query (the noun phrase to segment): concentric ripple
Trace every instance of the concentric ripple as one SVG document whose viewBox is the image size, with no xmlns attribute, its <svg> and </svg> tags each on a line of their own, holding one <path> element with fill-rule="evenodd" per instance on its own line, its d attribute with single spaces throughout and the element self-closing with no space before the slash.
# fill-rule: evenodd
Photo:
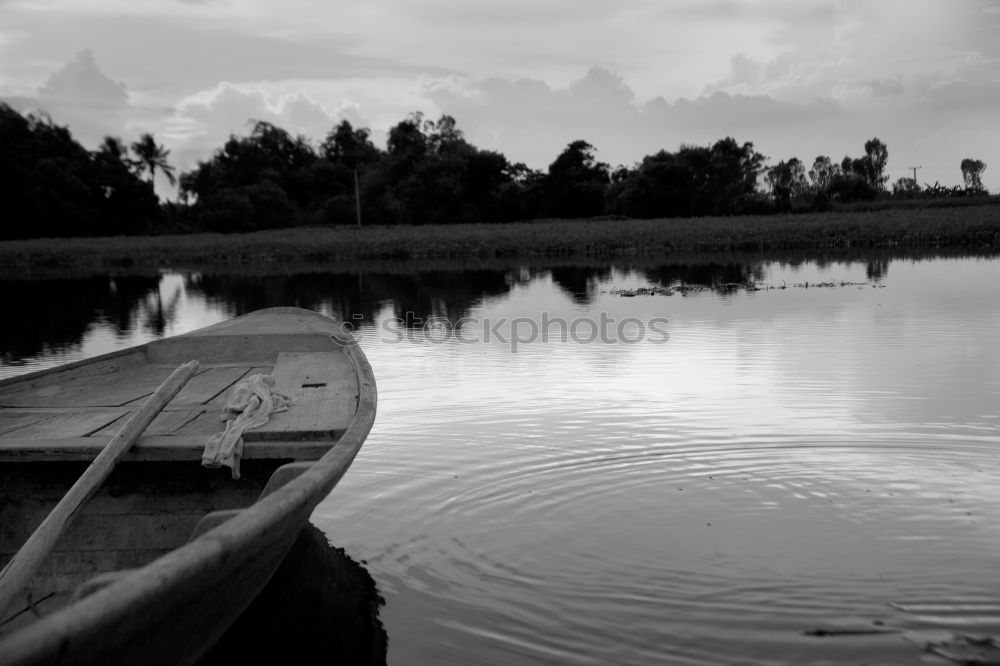
<svg viewBox="0 0 1000 666">
<path fill-rule="evenodd" d="M 868 286 L 865 263 L 757 264 L 754 279 L 773 285 L 810 283 L 813 287 L 716 294 L 704 289 L 668 295 L 654 289 L 685 271 L 615 268 L 586 274 L 586 288 L 567 293 L 546 271 L 519 271 L 514 289 L 479 299 L 466 314 L 475 318 L 667 320 L 668 339 L 609 344 L 562 341 L 442 340 L 413 335 L 386 335 L 379 321 L 362 329 L 360 343 L 372 363 L 380 390 L 377 425 L 345 478 L 312 517 L 334 543 L 366 563 L 385 598 L 390 662 L 397 665 L 484 664 L 937 664 L 923 648 L 929 637 L 1000 635 L 1000 260 L 937 259 L 883 262 Z M 226 299 L 185 298 L 179 316 L 192 328 L 225 317 Z M 450 306 L 429 281 L 413 280 L 403 291 L 445 313 Z M 403 299 L 364 310 L 395 315 Z M 80 353 L 94 354 L 92 339 Z"/>
<path fill-rule="evenodd" d="M 314 517 L 333 539 L 364 555 L 384 591 L 393 663 L 478 664 L 796 664 L 913 663 L 921 658 L 920 631 L 1000 635 L 1000 485 L 1000 350 L 981 341 L 1000 338 L 999 297 L 962 312 L 951 295 L 902 297 L 886 289 L 827 291 L 808 299 L 790 293 L 630 300 L 639 318 L 669 306 L 671 337 L 669 345 L 600 346 L 552 343 L 525 345 L 514 354 L 494 346 L 383 344 L 372 334 L 362 341 L 383 386 L 377 428 L 343 484 Z M 911 280 L 931 280 L 914 265 Z"/>
</svg>

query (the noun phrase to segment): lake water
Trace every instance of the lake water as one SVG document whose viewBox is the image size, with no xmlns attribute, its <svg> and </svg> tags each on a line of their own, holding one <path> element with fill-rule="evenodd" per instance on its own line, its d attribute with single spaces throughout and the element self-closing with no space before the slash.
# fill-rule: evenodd
<svg viewBox="0 0 1000 666">
<path fill-rule="evenodd" d="M 199 327 L 271 304 L 310 307 L 352 324 L 375 371 L 381 398 L 376 426 L 347 476 L 313 516 L 313 522 L 369 569 L 388 603 L 382 610 L 392 664 L 767 664 L 950 663 L 923 650 L 955 635 L 1000 635 L 1000 260 L 988 257 L 883 257 L 782 261 L 738 257 L 680 264 L 668 258 L 601 265 L 487 265 L 426 268 L 386 265 L 351 271 L 244 270 L 242 274 L 178 273 L 3 281 L 5 324 L 0 329 L 0 375 L 16 374 Z M 817 628 L 882 632 L 819 637 L 803 633 Z"/>
</svg>

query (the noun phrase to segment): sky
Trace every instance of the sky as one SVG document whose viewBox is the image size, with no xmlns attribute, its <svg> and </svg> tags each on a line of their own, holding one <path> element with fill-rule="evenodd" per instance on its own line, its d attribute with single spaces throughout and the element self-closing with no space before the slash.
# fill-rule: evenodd
<svg viewBox="0 0 1000 666">
<path fill-rule="evenodd" d="M 599 161 L 630 165 L 659 150 L 675 150 L 682 144 L 706 145 L 726 136 L 750 142 L 773 163 L 796 156 L 810 166 L 817 155 L 860 157 L 866 140 L 876 136 L 889 146 L 889 179 L 916 174 L 920 183 L 960 184 L 963 157 L 986 161 L 985 187 L 1000 192 L 1000 0 L 548 0 L 370 0 L 348 3 L 341 0 L 0 0 L 0 99 L 21 111 L 44 110 L 90 148 L 108 134 L 131 140 L 148 131 L 171 150 L 171 162 L 183 172 L 211 156 L 230 134 L 246 134 L 251 119 L 266 120 L 319 142 L 341 118 L 370 129 L 381 146 L 388 129 L 416 110 L 431 118 L 451 114 L 470 143 L 544 170 L 568 143 L 581 138 L 595 146 Z"/>
</svg>

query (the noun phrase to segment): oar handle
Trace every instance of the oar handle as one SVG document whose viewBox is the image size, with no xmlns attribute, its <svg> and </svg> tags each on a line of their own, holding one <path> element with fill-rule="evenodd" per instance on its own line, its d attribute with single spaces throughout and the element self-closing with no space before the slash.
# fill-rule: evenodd
<svg viewBox="0 0 1000 666">
<path fill-rule="evenodd" d="M 4 616 L 9 606 L 38 569 L 61 536 L 69 526 L 81 507 L 99 488 L 115 467 L 157 415 L 177 394 L 198 369 L 198 361 L 189 361 L 178 368 L 165 380 L 101 451 L 75 483 L 13 557 L 0 574 L 0 619 Z"/>
</svg>

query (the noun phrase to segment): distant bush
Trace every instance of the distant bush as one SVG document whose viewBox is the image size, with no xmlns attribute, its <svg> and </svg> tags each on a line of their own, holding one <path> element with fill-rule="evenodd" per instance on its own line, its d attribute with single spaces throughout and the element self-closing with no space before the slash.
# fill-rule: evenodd
<svg viewBox="0 0 1000 666">
<path fill-rule="evenodd" d="M 200 227 L 208 231 L 224 233 L 249 232 L 257 229 L 256 220 L 256 212 L 247 194 L 239 190 L 231 189 L 224 189 L 201 201 L 193 213 L 193 217 L 198 223 Z"/>
<path fill-rule="evenodd" d="M 831 200 L 847 203 L 859 201 L 872 201 L 878 197 L 879 192 L 870 182 L 855 174 L 841 174 L 834 177 L 828 189 L 827 194 Z"/>
</svg>

